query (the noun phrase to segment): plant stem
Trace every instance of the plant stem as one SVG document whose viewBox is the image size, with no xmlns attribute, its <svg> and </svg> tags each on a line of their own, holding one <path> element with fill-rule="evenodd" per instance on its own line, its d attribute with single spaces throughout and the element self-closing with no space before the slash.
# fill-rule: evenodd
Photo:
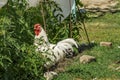
<svg viewBox="0 0 120 80">
<path fill-rule="evenodd" d="M 43 21 L 44 25 L 44 29 L 46 33 L 46 23 L 44 13 L 42 2 L 41 3 L 41 10 Z"/>
<path fill-rule="evenodd" d="M 85 33 L 90 47 L 90 41 L 86 28 L 84 20 L 83 21 L 82 23 L 85 31 Z"/>
<path fill-rule="evenodd" d="M 69 29 L 70 29 L 69 32 L 69 37 L 72 38 L 72 28 L 71 15 L 71 0 L 69 0 L 70 8 L 70 18 Z"/>
</svg>

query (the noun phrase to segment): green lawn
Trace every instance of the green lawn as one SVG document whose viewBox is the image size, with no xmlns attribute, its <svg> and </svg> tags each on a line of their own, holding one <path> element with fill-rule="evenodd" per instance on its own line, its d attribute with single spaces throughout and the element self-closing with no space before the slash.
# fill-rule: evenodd
<svg viewBox="0 0 120 80">
<path fill-rule="evenodd" d="M 120 13 L 114 13 L 116 14 L 108 13 L 107 14 L 103 16 L 98 18 L 90 19 L 86 22 L 87 29 L 89 36 L 90 40 L 95 42 L 97 45 L 90 49 L 85 50 L 76 57 L 73 62 L 69 65 L 65 67 L 65 71 L 58 74 L 60 75 L 53 80 L 93 80 L 91 79 L 100 80 L 120 80 L 120 70 L 115 70 L 119 65 L 120 67 L 120 63 L 118 64 L 115 63 L 118 61 L 120 61 L 120 48 L 117 47 L 120 46 Z M 85 54 L 91 55 L 96 57 L 96 62 L 94 62 L 87 64 L 80 64 L 79 61 L 79 56 Z M 112 47 L 103 47 L 99 46 L 99 43 L 102 41 L 109 41 L 113 43 Z M 81 43 L 86 42 L 86 38 L 84 33 L 82 32 L 81 31 L 82 38 L 80 39 L 81 41 Z"/>
<path fill-rule="evenodd" d="M 117 13 L 113 13 L 115 14 L 109 13 L 105 14 L 105 15 L 98 18 L 92 18 L 86 21 L 86 27 L 89 35 L 90 41 L 94 41 L 96 45 L 90 49 L 87 49 L 80 53 L 75 57 L 73 59 L 69 59 L 67 63 L 67 60 L 65 66 L 63 66 L 63 68 L 64 70 L 58 74 L 58 76 L 53 80 L 94 80 L 120 80 L 120 69 L 116 70 L 116 68 L 120 67 L 120 52 L 120 48 L 117 47 L 120 46 L 120 14 L 119 12 Z M 96 57 L 96 60 L 97 61 L 86 64 L 80 64 L 79 59 L 80 56 L 86 54 Z M 102 47 L 99 45 L 101 41 L 109 41 L 113 43 L 112 47 Z M 82 37 L 80 39 L 80 44 L 85 43 L 87 43 L 87 40 L 84 32 L 82 31 L 81 30 L 81 35 Z M 3 35 L 4 33 L 5 32 L 0 30 L 0 35 Z M 119 8 L 120 6 L 120 5 L 118 6 Z M 119 63 L 117 63 L 118 61 Z"/>
</svg>

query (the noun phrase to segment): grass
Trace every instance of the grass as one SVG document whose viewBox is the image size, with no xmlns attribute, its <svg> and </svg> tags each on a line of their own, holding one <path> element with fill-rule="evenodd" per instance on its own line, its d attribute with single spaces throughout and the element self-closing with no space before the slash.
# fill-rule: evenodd
<svg viewBox="0 0 120 80">
<path fill-rule="evenodd" d="M 98 18 L 93 19 L 89 19 L 86 23 L 87 29 L 89 36 L 90 40 L 95 42 L 97 45 L 92 48 L 88 50 L 83 51 L 79 56 L 85 54 L 91 55 L 96 57 L 96 62 L 94 62 L 87 64 L 80 64 L 79 61 L 79 57 L 76 57 L 73 62 L 69 65 L 65 67 L 65 71 L 60 73 L 59 74 L 54 80 L 93 80 L 91 79 L 100 80 L 120 80 L 120 70 L 115 70 L 120 64 L 116 64 L 117 61 L 120 61 L 120 49 L 118 47 L 120 44 L 120 13 L 110 14 L 112 13 L 108 13 L 103 16 Z M 112 47 L 103 47 L 99 46 L 99 43 L 102 41 L 109 41 L 113 43 Z M 86 37 L 83 37 L 80 39 L 82 44 L 84 41 L 86 44 Z M 82 31 L 81 34 L 82 36 L 86 36 L 85 35 Z"/>
<path fill-rule="evenodd" d="M 117 61 L 120 61 L 120 49 L 117 47 L 120 46 L 120 13 L 110 14 L 112 13 L 107 13 L 107 14 L 103 16 L 98 18 L 90 19 L 87 22 L 86 20 L 86 25 L 90 40 L 91 41 L 95 41 L 95 42 L 97 45 L 91 48 L 86 50 L 81 53 L 76 57 L 74 59 L 72 62 L 65 66 L 65 71 L 60 73 L 59 74 L 54 80 L 94 80 L 92 79 L 99 80 L 120 80 L 120 70 L 115 70 L 120 64 L 116 64 Z M 96 62 L 94 62 L 87 64 L 80 64 L 79 61 L 79 57 L 84 54 L 86 54 L 91 55 L 96 57 Z M 113 46 L 111 47 L 100 47 L 99 44 L 102 41 L 109 41 L 113 43 Z M 87 42 L 87 40 L 85 36 L 85 32 L 84 34 L 82 30 L 81 33 L 82 36 L 80 40 L 82 44 Z M 0 35 L 2 35 L 2 32 L 0 32 Z"/>
</svg>

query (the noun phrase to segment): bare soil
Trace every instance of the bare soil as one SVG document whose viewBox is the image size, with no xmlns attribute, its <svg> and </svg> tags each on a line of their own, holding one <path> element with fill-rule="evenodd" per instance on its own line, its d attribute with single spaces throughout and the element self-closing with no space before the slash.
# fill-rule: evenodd
<svg viewBox="0 0 120 80">
<path fill-rule="evenodd" d="M 115 7 L 118 3 L 118 1 L 114 0 L 81 0 L 81 1 L 84 5 L 85 8 L 100 8 L 101 9 Z"/>
</svg>

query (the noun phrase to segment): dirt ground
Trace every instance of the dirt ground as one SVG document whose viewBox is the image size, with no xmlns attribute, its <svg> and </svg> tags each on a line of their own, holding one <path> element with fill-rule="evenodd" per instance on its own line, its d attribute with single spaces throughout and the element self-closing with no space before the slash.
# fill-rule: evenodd
<svg viewBox="0 0 120 80">
<path fill-rule="evenodd" d="M 101 9 L 115 7 L 117 5 L 118 1 L 114 0 L 81 0 L 81 1 L 84 5 L 85 8 L 100 8 Z"/>
</svg>

